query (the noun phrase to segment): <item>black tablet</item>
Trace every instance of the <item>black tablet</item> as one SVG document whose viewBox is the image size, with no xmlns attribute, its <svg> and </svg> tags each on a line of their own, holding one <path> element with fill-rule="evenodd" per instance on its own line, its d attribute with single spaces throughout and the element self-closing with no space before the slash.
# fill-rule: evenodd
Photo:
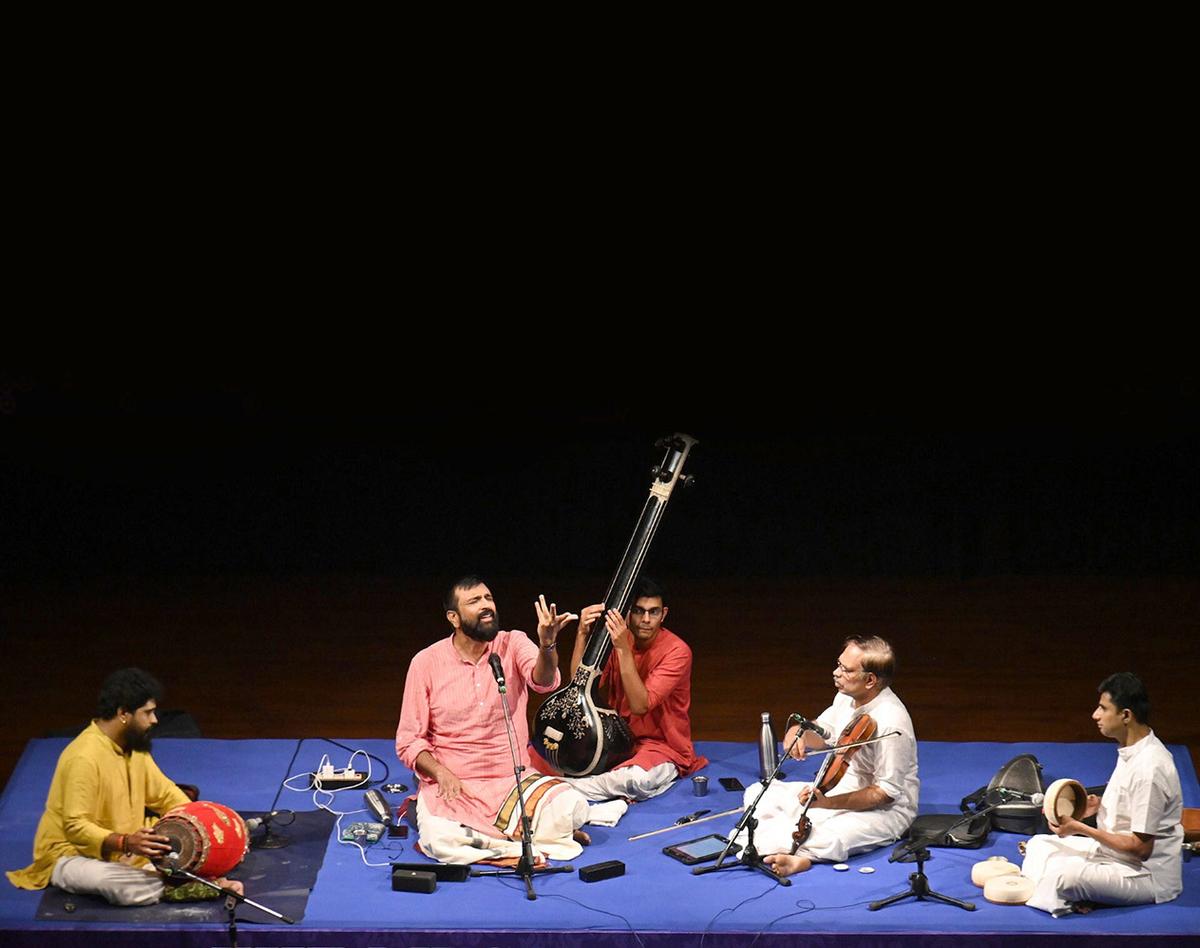
<svg viewBox="0 0 1200 948">
<path fill-rule="evenodd" d="M 726 838 L 717 834 L 710 834 L 705 836 L 663 848 L 663 853 L 688 865 L 693 865 L 718 858 L 729 842 Z M 740 845 L 734 844 L 730 849 L 730 855 L 735 854 L 741 849 Z"/>
</svg>

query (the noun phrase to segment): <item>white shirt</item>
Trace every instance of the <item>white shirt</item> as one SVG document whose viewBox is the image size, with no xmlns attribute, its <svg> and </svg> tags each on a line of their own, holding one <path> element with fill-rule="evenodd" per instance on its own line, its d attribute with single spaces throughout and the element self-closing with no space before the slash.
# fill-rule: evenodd
<svg viewBox="0 0 1200 948">
<path fill-rule="evenodd" d="M 1152 879 L 1156 903 L 1170 901 L 1181 893 L 1182 844 L 1183 840 L 1181 783 L 1170 752 L 1152 732 L 1132 746 L 1118 748 L 1118 762 L 1107 785 L 1097 817 L 1097 827 L 1112 833 L 1138 833 L 1155 836 L 1152 855 L 1143 863 L 1129 853 L 1121 853 L 1101 844 L 1097 848 L 1104 857 L 1125 863 L 1148 872 Z"/>
<path fill-rule="evenodd" d="M 816 720 L 831 733 L 830 743 L 835 743 L 848 724 L 860 714 L 869 714 L 877 724 L 877 737 L 897 730 L 901 734 L 859 748 L 851 761 L 846 774 L 829 794 L 840 794 L 875 785 L 888 795 L 892 802 L 878 809 L 893 809 L 904 814 L 909 821 L 915 818 L 918 806 L 919 788 L 917 749 L 913 726 L 906 707 L 888 686 L 862 708 L 855 708 L 849 695 L 838 694 L 831 705 Z"/>
</svg>

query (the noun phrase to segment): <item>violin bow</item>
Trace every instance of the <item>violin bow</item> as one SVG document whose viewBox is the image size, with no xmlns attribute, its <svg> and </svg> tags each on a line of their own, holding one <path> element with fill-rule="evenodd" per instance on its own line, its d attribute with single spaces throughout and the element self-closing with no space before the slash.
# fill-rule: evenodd
<svg viewBox="0 0 1200 948">
<path fill-rule="evenodd" d="M 629 837 L 628 840 L 633 841 L 674 830 L 692 826 L 696 824 L 728 816 L 742 811 L 745 808 L 740 806 L 731 809 L 707 816 L 691 820 L 685 823 L 678 823 L 659 829 Z"/>
<path fill-rule="evenodd" d="M 806 757 L 821 755 L 875 743 L 889 737 L 901 735 L 900 730 L 894 730 L 885 734 L 865 740 L 832 746 L 827 746 L 820 749 L 811 750 L 806 752 Z"/>
</svg>

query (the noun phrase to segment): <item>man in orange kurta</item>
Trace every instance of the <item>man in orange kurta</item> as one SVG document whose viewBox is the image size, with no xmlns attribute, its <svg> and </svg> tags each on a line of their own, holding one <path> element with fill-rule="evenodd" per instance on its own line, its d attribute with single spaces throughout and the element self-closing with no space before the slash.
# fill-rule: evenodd
<svg viewBox="0 0 1200 948">
<path fill-rule="evenodd" d="M 601 678 L 612 707 L 626 720 L 635 739 L 631 756 L 603 774 L 566 780 L 592 801 L 619 797 L 642 801 L 664 792 L 679 776 L 686 776 L 708 764 L 707 759 L 696 754 L 691 737 L 689 712 L 692 659 L 691 647 L 664 625 L 669 609 L 663 587 L 644 577 L 638 584 L 628 618 L 611 609 L 604 616 L 606 634 L 612 637 L 613 649 Z M 572 663 L 572 676 L 582 660 L 592 624 L 604 613 L 603 603 L 582 609 Z"/>
</svg>

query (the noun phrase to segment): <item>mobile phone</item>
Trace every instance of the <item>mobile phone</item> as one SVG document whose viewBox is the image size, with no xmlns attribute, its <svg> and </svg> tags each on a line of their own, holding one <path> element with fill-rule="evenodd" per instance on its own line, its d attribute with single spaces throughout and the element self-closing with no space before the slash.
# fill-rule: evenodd
<svg viewBox="0 0 1200 948">
<path fill-rule="evenodd" d="M 693 865 L 717 858 L 728 844 L 728 840 L 724 837 L 717 834 L 710 834 L 705 836 L 663 848 L 663 853 L 688 865 Z M 735 843 L 729 850 L 731 855 L 737 853 L 742 847 Z"/>
<path fill-rule="evenodd" d="M 734 791 L 743 790 L 746 788 L 739 779 L 735 777 L 723 777 L 718 779 L 720 784 L 726 791 Z"/>
</svg>

